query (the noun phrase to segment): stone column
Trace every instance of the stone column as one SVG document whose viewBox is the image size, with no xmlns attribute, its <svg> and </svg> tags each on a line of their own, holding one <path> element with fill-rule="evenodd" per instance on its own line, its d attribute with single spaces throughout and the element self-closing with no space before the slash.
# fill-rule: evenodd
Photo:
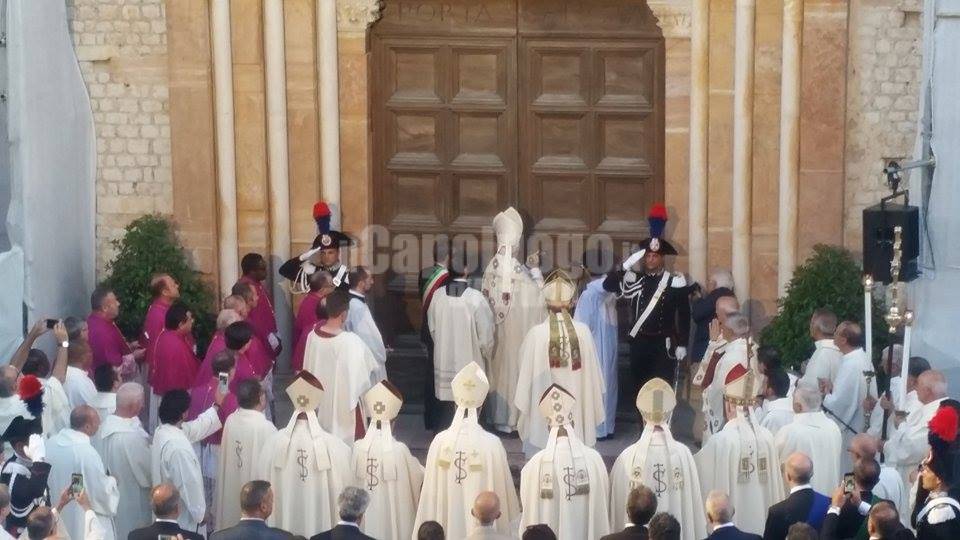
<svg viewBox="0 0 960 540">
<path fill-rule="evenodd" d="M 321 195 L 330 207 L 332 215 L 331 224 L 332 228 L 339 228 L 341 223 L 340 182 L 340 129 L 338 57 L 337 36 L 337 0 L 317 0 L 317 53 L 320 102 L 321 150 Z"/>
<path fill-rule="evenodd" d="M 230 0 L 212 0 L 211 29 L 212 38 L 215 97 L 214 101 L 216 134 L 218 202 L 217 208 L 218 222 L 219 282 L 221 292 L 229 291 L 238 278 L 238 240 L 236 178 L 232 55 L 231 42 Z"/>
<path fill-rule="evenodd" d="M 290 336 L 292 328 L 292 311 L 289 294 L 276 270 L 290 257 L 291 241 L 287 122 L 285 44 L 283 0 L 264 0 L 263 6 L 268 158 L 269 175 L 268 179 L 270 220 L 270 253 L 268 257 L 268 268 L 272 267 L 272 299 L 279 332 L 281 336 Z M 285 347 L 285 351 L 291 350 L 292 343 Z"/>
<path fill-rule="evenodd" d="M 707 256 L 708 162 L 709 78 L 709 0 L 694 0 L 691 16 L 692 21 L 691 38 L 690 130 L 689 195 L 689 243 L 690 273 L 694 279 L 701 283 L 705 283 L 707 278 Z"/>
<path fill-rule="evenodd" d="M 782 42 L 780 136 L 778 232 L 778 296 L 783 296 L 796 264 L 797 252 L 798 184 L 799 172 L 800 130 L 801 55 L 804 0 L 785 0 L 783 4 L 783 29 Z"/>
<path fill-rule="evenodd" d="M 733 143 L 732 213 L 732 269 L 735 285 L 735 292 L 744 305 L 750 298 L 751 270 L 751 251 L 753 147 L 754 65 L 754 60 L 756 0 L 737 0 L 735 16 L 734 116 Z"/>
</svg>

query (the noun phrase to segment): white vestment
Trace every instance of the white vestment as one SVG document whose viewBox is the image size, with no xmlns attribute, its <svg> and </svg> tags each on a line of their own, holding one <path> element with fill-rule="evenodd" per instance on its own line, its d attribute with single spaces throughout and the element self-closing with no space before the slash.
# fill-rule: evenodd
<svg viewBox="0 0 960 540">
<path fill-rule="evenodd" d="M 369 308 L 363 299 L 359 298 L 360 292 L 350 291 L 351 297 L 349 304 L 347 318 L 344 325 L 344 329 L 357 335 L 369 348 L 379 367 L 380 373 L 377 377 L 378 381 L 386 378 L 386 349 L 380 332 Z"/>
<path fill-rule="evenodd" d="M 515 405 L 518 376 L 521 362 L 520 347 L 530 329 L 543 321 L 547 314 L 541 287 L 539 270 L 533 273 L 511 256 L 499 254 L 485 269 L 483 280 L 483 293 L 493 307 L 495 327 L 495 342 L 493 354 L 487 370 L 492 390 L 486 402 L 491 423 L 500 431 L 511 432 L 517 428 L 519 413 Z M 501 260 L 514 266 L 512 275 L 505 289 L 499 278 L 499 270 L 492 265 Z M 510 298 L 506 305 L 502 300 L 505 294 Z"/>
<path fill-rule="evenodd" d="M 434 343 L 434 374 L 436 397 L 443 401 L 453 401 L 451 386 L 452 380 L 461 369 L 471 362 L 475 362 L 489 371 L 488 360 L 491 356 L 494 344 L 494 325 L 493 314 L 487 301 L 480 292 L 472 288 L 466 288 L 460 296 L 448 296 L 445 287 L 440 287 L 433 295 L 427 314 L 427 324 Z"/>
<path fill-rule="evenodd" d="M 333 337 L 322 337 L 312 330 L 306 340 L 303 369 L 313 374 L 323 386 L 323 392 L 317 414 L 320 424 L 326 432 L 338 437 L 350 446 L 354 441 L 357 418 L 356 409 L 360 405 L 362 395 L 381 379 L 382 366 L 378 364 L 370 350 L 359 336 L 346 330 Z"/>
<path fill-rule="evenodd" d="M 395 539 L 412 538 L 415 532 L 413 527 L 425 470 L 405 444 L 396 440 L 393 436 L 388 423 L 381 428 L 376 428 L 376 422 L 371 422 L 364 438 L 355 442 L 352 452 L 353 458 L 353 473 L 352 484 L 366 489 L 370 497 L 370 502 L 361 525 L 362 532 L 374 538 Z"/>
<path fill-rule="evenodd" d="M 112 392 L 98 392 L 94 402 L 92 405 L 97 411 L 101 421 L 102 422 L 116 411 L 116 394 Z M 102 454 L 102 431 L 98 431 L 91 439 L 91 443 L 98 452 Z"/>
<path fill-rule="evenodd" d="M 100 451 L 104 466 L 117 480 L 120 499 L 115 520 L 118 539 L 125 539 L 132 530 L 142 527 L 152 519 L 152 511 L 150 501 L 150 491 L 152 487 L 150 437 L 143 429 L 139 418 L 123 418 L 111 414 L 101 424 L 98 434 L 101 438 Z"/>
<path fill-rule="evenodd" d="M 97 390 L 93 382 L 85 371 L 73 366 L 67 366 L 63 387 L 69 401 L 71 410 L 80 405 L 89 405 L 95 407 L 96 403 Z"/>
<path fill-rule="evenodd" d="M 517 428 L 528 456 L 546 446 L 549 430 L 546 420 L 537 409 L 543 394 L 553 383 L 561 386 L 575 398 L 573 429 L 579 440 L 592 449 L 596 442 L 596 427 L 604 420 L 603 379 L 589 327 L 577 321 L 572 322 L 579 344 L 581 368 L 574 370 L 570 353 L 570 341 L 567 337 L 562 317 L 570 317 L 562 313 L 551 313 L 550 318 L 557 318 L 567 365 L 563 367 L 551 368 L 549 360 L 550 336 L 550 319 L 530 329 L 520 348 L 519 355 L 520 365 L 515 404 L 520 413 Z"/>
<path fill-rule="evenodd" d="M 866 429 L 864 413 L 862 404 L 864 399 L 869 395 L 876 399 L 878 395 L 876 383 L 876 376 L 872 378 L 869 387 L 864 372 L 873 371 L 873 366 L 863 349 L 857 349 L 843 356 L 840 365 L 831 393 L 824 396 L 823 401 L 823 407 L 830 418 L 836 422 L 842 433 L 844 449 L 848 448 L 850 441 L 855 434 L 851 429 L 858 433 Z M 848 452 L 844 452 L 841 461 L 843 471 L 852 471 L 852 458 Z"/>
<path fill-rule="evenodd" d="M 252 480 L 259 479 L 256 475 L 257 465 L 265 443 L 277 430 L 261 411 L 239 408 L 226 419 L 222 432 L 220 458 L 218 464 L 214 500 L 215 522 L 219 530 L 238 524 L 241 516 L 239 496 L 242 486 Z"/>
<path fill-rule="evenodd" d="M 720 431 L 725 423 L 724 408 L 724 386 L 729 373 L 738 363 L 749 369 L 756 369 L 756 360 L 751 361 L 755 356 L 748 356 L 748 340 L 744 338 L 739 338 L 729 342 L 721 342 L 711 351 L 709 347 L 703 361 L 708 363 L 713 352 L 717 352 L 722 355 L 716 365 L 712 381 L 703 391 L 702 403 L 705 425 L 702 444 L 706 445 L 710 437 Z"/>
<path fill-rule="evenodd" d="M 888 441 L 884 444 L 883 451 L 886 465 L 895 467 L 901 476 L 904 485 L 909 484 L 909 476 L 919 465 L 927 455 L 929 449 L 928 438 L 928 424 L 939 408 L 942 399 L 938 399 L 922 406 L 910 413 L 897 429 L 890 434 Z"/>
<path fill-rule="evenodd" d="M 911 508 L 913 501 L 910 497 L 910 493 L 896 469 L 885 465 L 881 465 L 880 470 L 879 479 L 872 492 L 875 497 L 892 501 L 900 512 L 901 521 L 906 528 L 910 526 Z"/>
<path fill-rule="evenodd" d="M 588 326 L 594 339 L 594 343 L 604 382 L 604 394 L 605 412 L 603 421 L 597 430 L 597 438 L 614 434 L 618 394 L 618 317 L 616 309 L 617 295 L 602 288 L 604 277 L 591 281 L 581 294 L 577 302 L 574 314 L 574 319 Z"/>
<path fill-rule="evenodd" d="M 430 444 L 426 461 L 424 481 L 413 530 L 416 531 L 423 522 L 432 520 L 440 523 L 443 527 L 447 538 L 463 538 L 470 534 L 477 522 L 470 512 L 476 497 L 481 491 L 493 491 L 499 496 L 501 515 L 496 522 L 496 530 L 502 534 L 513 535 L 517 529 L 511 525 L 519 517 L 520 508 L 504 447 L 499 438 L 483 430 L 478 423 L 475 409 L 469 409 L 464 419 L 464 409 L 458 407 L 451 427 L 437 434 Z"/>
<path fill-rule="evenodd" d="M 786 463 L 787 457 L 794 452 L 800 452 L 808 456 L 814 464 L 813 475 L 810 483 L 815 491 L 829 496 L 840 483 L 844 472 L 840 467 L 842 454 L 847 451 L 842 446 L 842 436 L 838 427 L 821 411 L 797 413 L 791 422 L 779 430 L 775 436 L 775 444 L 779 458 L 779 463 Z"/>
<path fill-rule="evenodd" d="M 835 383 L 839 370 L 842 354 L 836 346 L 832 338 L 815 341 L 815 350 L 808 361 L 806 367 L 804 374 L 799 381 L 814 388 L 819 388 L 819 379 L 827 379 Z"/>
<path fill-rule="evenodd" d="M 895 409 L 904 411 L 908 415 L 922 406 L 917 396 L 916 390 L 912 390 L 908 392 L 901 408 L 901 401 L 900 397 L 901 391 L 901 377 L 897 376 L 890 379 L 890 383 L 891 400 Z M 884 411 L 878 400 L 873 409 L 871 417 L 871 422 L 868 433 L 876 437 L 881 438 L 883 434 L 883 423 Z M 896 429 L 895 419 L 895 415 L 892 411 L 887 418 L 887 425 L 886 438 L 888 441 Z"/>
<path fill-rule="evenodd" d="M 759 424 L 768 429 L 774 436 L 784 426 L 788 424 L 792 421 L 794 416 L 793 400 L 790 396 L 769 401 L 764 401 L 764 413 Z"/>
<path fill-rule="evenodd" d="M 42 380 L 44 391 L 42 399 L 44 407 L 42 416 L 43 435 L 48 438 L 69 427 L 69 418 L 72 408 L 68 397 L 61 382 L 52 376 Z"/>
<path fill-rule="evenodd" d="M 211 407 L 198 416 L 195 420 L 182 423 L 180 427 L 169 424 L 161 424 L 155 432 L 151 449 L 151 476 L 154 485 L 166 482 L 172 483 L 180 493 L 181 501 L 178 522 L 182 529 L 192 532 L 200 532 L 200 523 L 204 518 L 207 510 L 206 505 L 203 479 L 199 459 L 193 445 L 219 430 L 222 426 L 215 408 Z"/>
<path fill-rule="evenodd" d="M 681 540 L 700 540 L 707 537 L 706 521 L 699 475 L 692 455 L 687 446 L 674 440 L 670 433 L 647 423 L 639 441 L 626 448 L 617 458 L 610 473 L 611 490 L 610 497 L 610 520 L 612 529 L 619 532 L 630 520 L 626 513 L 626 501 L 631 490 L 642 485 L 649 487 L 657 497 L 657 512 L 669 512 L 681 523 Z"/>
<path fill-rule="evenodd" d="M 46 441 L 46 461 L 52 466 L 48 480 L 49 492 L 59 494 L 72 483 L 72 474 L 82 474 L 83 489 L 90 501 L 91 509 L 95 512 L 104 532 L 104 539 L 112 540 L 116 537 L 114 517 L 117 513 L 120 496 L 116 478 L 107 475 L 103 462 L 91 444 L 90 439 L 86 434 L 70 429 L 66 429 Z M 60 517 L 71 538 L 83 538 L 86 527 L 83 510 L 76 503 L 64 508 Z"/>
<path fill-rule="evenodd" d="M 520 498 L 523 509 L 519 530 L 520 535 L 527 526 L 541 523 L 548 524 L 558 538 L 583 539 L 597 539 L 610 532 L 608 501 L 609 480 L 605 464 L 597 451 L 587 447 L 572 433 L 565 437 L 558 437 L 554 427 L 544 449 L 536 453 L 522 468 L 520 482 Z"/>
<path fill-rule="evenodd" d="M 258 461 L 256 477 L 271 482 L 274 494 L 274 511 L 268 520 L 268 524 L 294 534 L 309 537 L 317 532 L 331 529 L 338 521 L 337 497 L 345 486 L 351 485 L 353 477 L 350 466 L 351 450 L 341 439 L 323 430 L 315 414 L 306 412 L 307 419 L 298 419 L 299 414 L 295 412 L 289 424 L 269 437 L 265 442 Z"/>
<path fill-rule="evenodd" d="M 751 429 L 749 420 L 741 414 L 726 423 L 720 432 L 714 434 L 703 448 L 694 456 L 700 478 L 702 493 L 718 490 L 728 493 L 735 509 L 734 524 L 743 531 L 762 535 L 769 507 L 783 499 L 785 494 L 773 437 L 766 429 L 760 426 Z"/>
</svg>

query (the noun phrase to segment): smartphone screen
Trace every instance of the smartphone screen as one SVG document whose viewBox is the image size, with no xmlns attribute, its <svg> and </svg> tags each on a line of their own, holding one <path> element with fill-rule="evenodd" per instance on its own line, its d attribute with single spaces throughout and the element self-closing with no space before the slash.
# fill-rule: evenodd
<svg viewBox="0 0 960 540">
<path fill-rule="evenodd" d="M 848 473 L 844 475 L 843 484 L 845 494 L 846 493 L 850 493 L 854 492 L 856 488 L 855 485 L 854 475 L 852 473 Z"/>
<path fill-rule="evenodd" d="M 78 496 L 83 490 L 83 475 L 78 473 L 74 473 L 71 477 L 71 492 L 74 496 Z"/>
<path fill-rule="evenodd" d="M 224 373 L 218 373 L 218 390 L 220 394 L 226 394 L 228 391 L 228 374 Z"/>
</svg>

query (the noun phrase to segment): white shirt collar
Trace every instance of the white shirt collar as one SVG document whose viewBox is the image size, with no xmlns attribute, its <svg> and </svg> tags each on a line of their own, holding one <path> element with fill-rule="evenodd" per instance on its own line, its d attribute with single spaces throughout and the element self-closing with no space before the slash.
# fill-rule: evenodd
<svg viewBox="0 0 960 540">
<path fill-rule="evenodd" d="M 713 531 L 715 531 L 722 528 L 733 527 L 736 525 L 732 522 L 728 522 L 723 524 L 717 525 L 713 528 Z"/>
<path fill-rule="evenodd" d="M 795 486 L 790 489 L 790 493 L 791 495 L 799 491 L 805 490 L 808 489 L 812 489 L 812 486 L 809 484 L 805 484 L 803 485 Z"/>
<path fill-rule="evenodd" d="M 836 350 L 839 350 L 834 342 L 833 338 L 826 338 L 819 340 L 815 341 L 815 346 L 817 349 L 824 348 Z"/>
<path fill-rule="evenodd" d="M 845 358 L 853 358 L 865 355 L 865 351 L 861 348 L 857 348 L 847 353 L 842 356 Z"/>
<path fill-rule="evenodd" d="M 354 522 L 350 522 L 341 520 L 339 521 L 338 521 L 336 525 L 339 526 L 341 525 L 354 527 L 358 529 L 359 529 L 359 524 Z"/>
<path fill-rule="evenodd" d="M 154 522 L 160 522 L 178 524 L 178 521 L 174 519 L 157 518 Z"/>
<path fill-rule="evenodd" d="M 239 521 L 256 521 L 265 522 L 265 520 L 261 518 L 254 517 L 250 517 L 242 516 Z"/>
<path fill-rule="evenodd" d="M 350 294 L 356 296 L 360 298 L 365 298 L 365 295 L 357 290 L 356 289 L 352 289 L 348 292 L 350 292 Z"/>
</svg>

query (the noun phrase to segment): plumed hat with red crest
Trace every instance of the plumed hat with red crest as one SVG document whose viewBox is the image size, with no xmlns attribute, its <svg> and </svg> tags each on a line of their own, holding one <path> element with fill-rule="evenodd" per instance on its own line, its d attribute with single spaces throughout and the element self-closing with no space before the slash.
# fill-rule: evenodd
<svg viewBox="0 0 960 540">
<path fill-rule="evenodd" d="M 331 221 L 332 213 L 328 204 L 323 201 L 319 201 L 314 205 L 312 214 L 315 222 L 318 228 L 318 234 L 313 243 L 312 248 L 348 247 L 353 243 L 352 239 L 344 233 L 331 229 Z"/>
<path fill-rule="evenodd" d="M 650 236 L 639 243 L 639 248 L 645 250 L 663 255 L 678 255 L 677 250 L 667 241 L 663 237 L 665 233 L 666 223 L 668 219 L 666 207 L 661 203 L 657 203 L 652 207 L 648 216 L 649 230 Z"/>
<path fill-rule="evenodd" d="M 958 430 L 960 430 L 960 402 L 952 399 L 945 399 L 941 404 L 935 415 L 928 424 L 928 440 L 931 450 L 931 458 L 928 466 L 940 480 L 953 488 L 959 487 L 960 475 L 960 442 L 958 438 Z"/>
</svg>

